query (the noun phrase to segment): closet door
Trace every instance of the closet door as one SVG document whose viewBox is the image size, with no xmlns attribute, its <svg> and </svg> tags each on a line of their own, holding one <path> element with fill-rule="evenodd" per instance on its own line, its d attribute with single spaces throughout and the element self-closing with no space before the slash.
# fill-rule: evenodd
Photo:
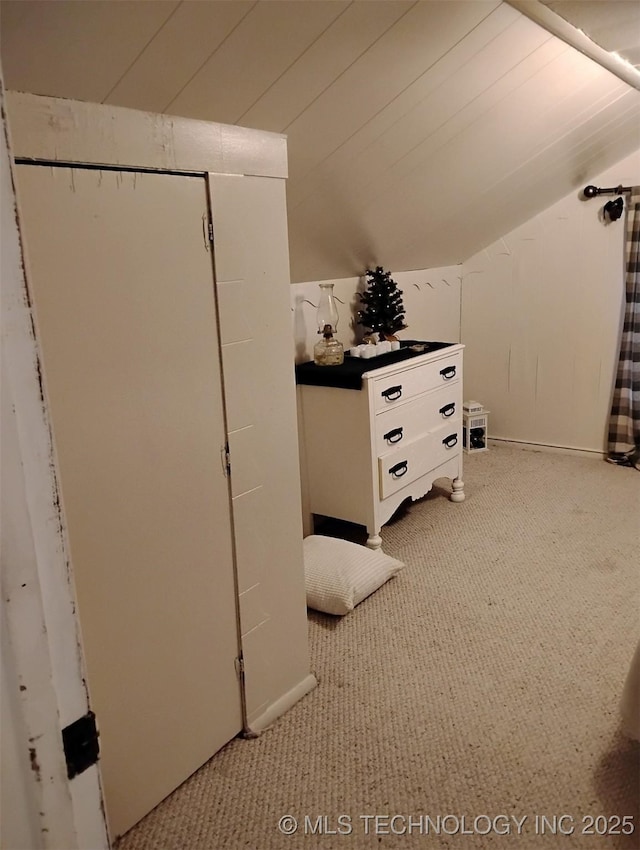
<svg viewBox="0 0 640 850">
<path fill-rule="evenodd" d="M 207 197 L 204 177 L 20 165 L 17 170 L 30 285 L 33 292 L 46 389 L 52 419 L 87 668 L 90 697 L 100 730 L 101 764 L 108 818 L 113 838 L 127 830 L 242 729 L 241 691 L 234 663 L 239 651 L 229 492 L 222 455 L 226 440 L 211 249 L 206 237 Z"/>
</svg>

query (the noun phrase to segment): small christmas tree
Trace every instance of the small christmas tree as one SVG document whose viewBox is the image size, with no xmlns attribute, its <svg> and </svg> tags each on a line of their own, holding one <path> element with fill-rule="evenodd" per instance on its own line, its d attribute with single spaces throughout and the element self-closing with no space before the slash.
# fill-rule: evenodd
<svg viewBox="0 0 640 850">
<path fill-rule="evenodd" d="M 395 333 L 407 327 L 404 321 L 405 313 L 402 298 L 402 292 L 392 278 L 390 273 L 379 266 L 374 270 L 366 269 L 367 289 L 359 296 L 363 308 L 357 313 L 357 323 L 369 329 L 372 334 L 378 334 L 381 340 L 395 338 Z"/>
</svg>

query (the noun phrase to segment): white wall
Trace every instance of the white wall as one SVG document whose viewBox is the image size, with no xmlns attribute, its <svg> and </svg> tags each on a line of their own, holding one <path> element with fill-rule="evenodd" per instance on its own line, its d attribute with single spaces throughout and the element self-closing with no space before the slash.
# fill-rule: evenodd
<svg viewBox="0 0 640 850">
<path fill-rule="evenodd" d="M 456 265 L 439 268 L 391 273 L 400 288 L 406 313 L 407 328 L 398 333 L 399 339 L 415 339 L 460 342 L 460 330 L 461 266 Z M 296 362 L 303 362 L 313 358 L 313 347 L 317 339 L 316 310 L 319 298 L 319 281 L 291 284 L 291 309 L 293 314 L 295 351 Z M 339 314 L 337 337 L 347 349 L 362 340 L 365 330 L 354 322 L 359 305 L 357 294 L 365 289 L 365 276 L 323 281 L 333 283 Z"/>
<path fill-rule="evenodd" d="M 610 400 L 617 362 L 624 293 L 624 219 L 609 223 L 602 222 L 601 209 L 612 196 L 581 200 L 581 190 L 586 183 L 602 187 L 640 184 L 640 150 L 599 175 L 587 175 L 579 189 L 467 260 L 462 266 L 462 307 L 461 340 L 465 345 L 465 397 L 479 400 L 490 410 L 489 437 L 599 452 L 605 451 Z"/>
</svg>

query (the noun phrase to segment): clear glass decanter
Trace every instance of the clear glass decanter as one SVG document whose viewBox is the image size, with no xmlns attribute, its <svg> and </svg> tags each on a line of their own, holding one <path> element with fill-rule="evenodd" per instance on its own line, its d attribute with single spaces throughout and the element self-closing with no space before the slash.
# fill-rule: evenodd
<svg viewBox="0 0 640 850">
<path fill-rule="evenodd" d="M 342 344 L 332 336 L 336 331 L 338 320 L 338 312 L 333 293 L 334 283 L 320 283 L 320 298 L 317 312 L 318 334 L 322 334 L 322 339 L 314 347 L 314 362 L 318 365 L 341 365 L 344 361 L 344 349 Z"/>
</svg>

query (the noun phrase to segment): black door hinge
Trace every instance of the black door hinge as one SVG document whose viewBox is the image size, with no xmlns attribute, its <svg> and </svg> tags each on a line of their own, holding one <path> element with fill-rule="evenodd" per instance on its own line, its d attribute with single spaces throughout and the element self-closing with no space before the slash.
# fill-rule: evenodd
<svg viewBox="0 0 640 850">
<path fill-rule="evenodd" d="M 99 753 L 98 732 L 94 713 L 90 711 L 85 715 L 62 730 L 63 743 L 67 767 L 68 778 L 70 779 L 86 770 L 98 761 Z"/>
</svg>

